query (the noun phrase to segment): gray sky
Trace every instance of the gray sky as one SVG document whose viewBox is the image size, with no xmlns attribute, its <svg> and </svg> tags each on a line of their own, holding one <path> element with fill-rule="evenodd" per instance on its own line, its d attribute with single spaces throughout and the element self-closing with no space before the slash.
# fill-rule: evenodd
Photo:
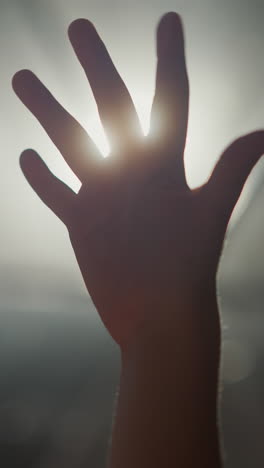
<svg viewBox="0 0 264 468">
<path fill-rule="evenodd" d="M 0 414 L 6 407 L 29 405 L 30 399 L 22 390 L 23 372 L 17 374 L 19 368 L 25 369 L 27 389 L 34 388 L 36 393 L 32 414 L 43 407 L 51 408 L 58 398 L 55 390 L 63 387 L 66 394 L 77 362 L 98 362 L 98 372 L 106 377 L 110 359 L 113 363 L 113 375 L 108 377 L 109 389 L 113 389 L 117 376 L 118 363 L 117 350 L 105 332 L 87 295 L 64 227 L 40 201 L 27 184 L 19 168 L 18 159 L 22 150 L 29 147 L 36 149 L 55 173 L 77 189 L 78 184 L 38 123 L 23 106 L 12 91 L 11 80 L 14 73 L 22 68 L 32 69 L 62 103 L 87 129 L 103 151 L 106 145 L 91 92 L 67 38 L 67 28 L 70 22 L 79 17 L 86 17 L 93 21 L 106 44 L 134 99 L 144 128 L 148 126 L 148 115 L 154 90 L 155 66 L 155 28 L 162 14 L 173 9 L 182 15 L 185 28 L 187 61 L 191 88 L 190 119 L 186 155 L 187 176 L 191 186 L 198 185 L 207 178 L 220 153 L 230 142 L 241 134 L 263 127 L 264 121 L 263 0 L 138 1 L 26 0 L 0 0 L 0 42 L 2 63 L 0 70 L 0 135 L 1 141 L 0 164 L 0 209 L 2 217 L 0 255 L 0 332 L 4 338 L 0 347 L 3 388 L 7 388 L 0 402 Z M 264 255 L 263 250 L 264 160 L 258 164 L 250 177 L 232 219 L 219 274 L 221 309 L 224 322 L 225 356 L 223 368 L 227 389 L 224 395 L 224 415 L 227 450 L 227 467 L 262 467 L 256 445 L 260 437 L 258 414 L 264 414 L 264 403 L 256 395 L 255 386 L 263 387 L 264 321 L 263 314 Z M 112 393 L 97 396 L 96 404 L 92 403 L 93 393 L 89 385 L 87 411 L 99 411 L 91 420 L 108 424 L 110 418 Z M 54 381 L 52 370 L 52 351 L 55 369 L 67 368 L 66 376 L 59 378 L 46 394 L 32 378 L 46 361 L 46 380 Z M 252 442 L 246 429 L 239 444 L 228 428 L 233 424 L 235 432 L 242 426 L 248 429 L 246 407 L 251 408 L 254 400 L 256 416 L 252 424 L 257 436 Z M 79 371 L 76 382 L 92 382 L 95 374 Z M 242 385 L 248 385 L 244 400 L 239 400 Z M 70 363 L 65 349 L 70 349 L 73 357 Z M 85 344 L 83 330 L 87 331 L 87 342 L 94 345 Z M 50 340 L 55 342 L 49 354 Z M 243 465 L 247 456 L 252 462 Z M 86 431 L 95 434 L 83 423 Z M 98 335 L 98 343 L 92 339 Z M 91 346 L 99 352 L 91 352 Z M 36 358 L 30 361 L 32 353 Z"/>
</svg>

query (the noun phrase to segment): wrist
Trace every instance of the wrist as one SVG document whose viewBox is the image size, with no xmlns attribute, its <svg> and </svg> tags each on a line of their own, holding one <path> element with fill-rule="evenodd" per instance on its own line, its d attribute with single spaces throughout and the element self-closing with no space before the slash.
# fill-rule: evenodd
<svg viewBox="0 0 264 468">
<path fill-rule="evenodd" d="M 121 348 L 122 361 L 123 365 L 135 355 L 147 358 L 148 351 L 151 355 L 157 349 L 163 353 L 170 351 L 174 356 L 179 356 L 188 351 L 189 356 L 197 357 L 206 354 L 205 361 L 209 363 L 211 358 L 212 364 L 214 363 L 218 366 L 220 350 L 220 322 L 215 288 L 211 288 L 204 296 L 194 302 L 191 299 L 187 300 L 179 300 L 177 305 L 172 308 L 168 306 L 163 311 L 159 310 L 158 313 L 153 312 L 148 319 L 141 322 L 131 337 Z"/>
<path fill-rule="evenodd" d="M 164 466 L 158 462 L 159 457 L 168 457 L 167 461 L 162 463 L 167 466 L 175 466 L 177 461 L 178 465 L 186 467 L 197 466 L 215 468 L 220 466 L 220 451 L 218 425 L 218 390 L 219 344 L 214 343 L 214 349 L 209 352 L 208 345 L 204 344 L 204 339 L 194 326 L 186 336 L 173 325 L 169 326 L 163 322 L 160 326 L 153 324 L 148 327 L 141 327 L 136 336 L 122 352 L 122 366 L 120 388 L 121 404 L 127 408 L 133 408 L 131 419 L 134 432 L 139 438 L 140 427 L 148 427 L 149 436 L 151 440 L 150 463 L 146 453 L 146 462 L 144 466 Z M 145 452 L 145 445 L 135 448 L 142 457 Z M 129 432 L 126 440 L 134 439 Z M 140 415 L 136 416 L 137 407 Z M 126 421 L 128 416 L 126 412 Z"/>
<path fill-rule="evenodd" d="M 121 348 L 122 363 L 119 395 L 112 442 L 111 468 L 151 466 L 155 467 L 168 466 L 219 468 L 221 463 L 218 424 L 218 377 L 220 341 L 220 332 L 216 301 L 209 301 L 205 307 L 183 307 L 176 310 L 172 317 L 166 310 L 158 315 L 163 318 L 142 323 L 126 346 Z M 212 318 L 206 326 L 206 314 Z"/>
</svg>

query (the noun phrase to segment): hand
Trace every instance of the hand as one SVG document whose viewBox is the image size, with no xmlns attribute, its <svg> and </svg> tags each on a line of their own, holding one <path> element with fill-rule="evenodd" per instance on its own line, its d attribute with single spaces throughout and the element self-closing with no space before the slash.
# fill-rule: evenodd
<svg viewBox="0 0 264 468">
<path fill-rule="evenodd" d="M 151 114 L 151 130 L 147 138 L 143 137 L 133 102 L 106 49 L 92 24 L 82 19 L 73 22 L 69 29 L 70 40 L 91 85 L 105 130 L 111 143 L 112 153 L 109 158 L 102 158 L 86 132 L 60 105 L 32 72 L 24 70 L 17 73 L 13 80 L 14 91 L 40 122 L 82 184 L 78 194 L 54 177 L 36 153 L 29 149 L 21 155 L 21 167 L 28 181 L 43 201 L 66 225 L 87 288 L 107 329 L 122 349 L 136 337 L 140 327 L 151 327 L 152 323 L 161 324 L 165 321 L 181 330 L 198 311 L 189 316 L 190 305 L 205 301 L 215 294 L 215 277 L 227 224 L 249 173 L 264 151 L 264 131 L 258 131 L 238 139 L 223 153 L 208 182 L 192 191 L 186 183 L 183 158 L 187 128 L 189 88 L 185 62 L 183 32 L 179 16 L 171 12 L 162 18 L 157 31 L 157 68 L 156 89 Z M 183 314 L 178 313 L 183 306 Z"/>
</svg>

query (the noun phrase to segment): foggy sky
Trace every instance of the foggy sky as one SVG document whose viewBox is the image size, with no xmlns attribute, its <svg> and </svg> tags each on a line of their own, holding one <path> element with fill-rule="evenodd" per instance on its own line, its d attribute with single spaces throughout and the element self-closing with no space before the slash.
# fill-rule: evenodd
<svg viewBox="0 0 264 468">
<path fill-rule="evenodd" d="M 75 187 L 76 183 L 44 131 L 14 94 L 11 87 L 12 75 L 20 69 L 28 68 L 35 72 L 64 106 L 84 125 L 97 142 L 101 142 L 100 124 L 91 91 L 67 38 L 67 29 L 70 22 L 79 17 L 85 17 L 94 22 L 130 90 L 142 119 L 148 114 L 154 90 L 155 64 L 155 28 L 161 15 L 170 10 L 180 12 L 185 26 L 186 50 L 191 89 L 189 130 L 186 151 L 187 178 L 192 187 L 206 180 L 216 160 L 227 145 L 240 135 L 263 127 L 264 119 L 263 0 L 140 1 L 22 0 L 0 0 L 0 40 L 1 54 L 0 81 L 0 191 L 1 233 L 0 256 L 0 441 L 10 460 L 12 444 L 35 444 L 35 437 L 47 446 L 48 460 L 39 460 L 39 466 L 88 466 L 90 461 L 93 467 L 102 466 L 110 424 L 119 365 L 117 347 L 112 343 L 99 319 L 87 294 L 64 227 L 40 201 L 24 179 L 17 161 L 22 150 L 29 147 L 35 148 L 56 174 Z M 231 468 L 257 468 L 264 465 L 261 457 L 264 405 L 264 316 L 264 254 L 263 249 L 264 227 L 264 160 L 261 160 L 251 175 L 232 219 L 219 271 L 219 291 L 225 343 L 223 374 L 226 379 L 221 411 L 226 451 L 226 466 Z"/>
</svg>

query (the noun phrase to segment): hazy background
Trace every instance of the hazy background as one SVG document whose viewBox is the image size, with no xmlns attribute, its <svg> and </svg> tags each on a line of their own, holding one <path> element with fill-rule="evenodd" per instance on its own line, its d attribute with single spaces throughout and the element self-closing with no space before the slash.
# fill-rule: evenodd
<svg viewBox="0 0 264 468">
<path fill-rule="evenodd" d="M 56 96 L 88 130 L 104 153 L 107 149 L 91 92 L 67 38 L 67 28 L 70 22 L 79 17 L 86 17 L 93 21 L 111 53 L 134 98 L 144 129 L 148 128 L 148 115 L 154 88 L 155 56 L 155 28 L 162 14 L 173 9 L 182 15 L 185 27 L 187 60 L 191 87 L 190 123 L 186 153 L 186 165 L 189 183 L 194 186 L 205 180 L 224 147 L 241 134 L 264 126 L 264 81 L 263 38 L 264 0 L 139 1 L 29 0 L 0 0 L 0 42 L 1 56 L 0 79 L 0 202 L 1 224 L 0 269 L 0 464 L 6 467 L 75 468 L 83 467 L 104 468 L 110 431 L 113 405 L 119 370 L 118 350 L 103 327 L 86 292 L 64 227 L 39 200 L 23 178 L 18 165 L 19 154 L 24 148 L 33 147 L 42 155 L 53 171 L 76 189 L 78 184 L 37 122 L 23 106 L 10 88 L 12 76 L 20 68 L 31 68 Z M 232 219 L 219 273 L 219 290 L 223 328 L 223 355 L 221 416 L 227 468 L 263 468 L 264 400 L 264 255 L 263 248 L 264 226 L 264 161 L 260 161 L 251 175 Z"/>
</svg>

